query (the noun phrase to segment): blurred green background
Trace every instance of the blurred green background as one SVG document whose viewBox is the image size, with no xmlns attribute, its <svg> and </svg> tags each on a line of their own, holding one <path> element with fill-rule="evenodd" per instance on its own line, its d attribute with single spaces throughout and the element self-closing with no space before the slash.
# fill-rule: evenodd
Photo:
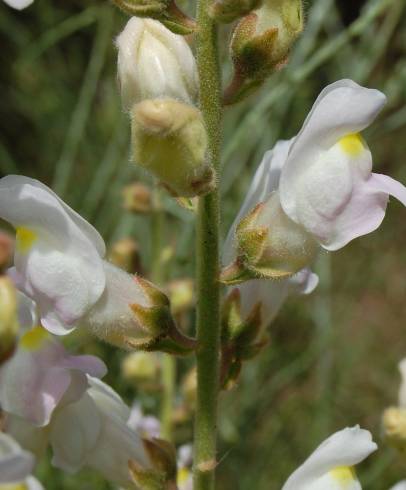
<svg viewBox="0 0 406 490">
<path fill-rule="evenodd" d="M 321 279 L 319 288 L 310 297 L 290 299 L 270 329 L 271 344 L 257 359 L 245 366 L 239 386 L 222 396 L 220 413 L 219 488 L 223 490 L 278 490 L 291 472 L 330 432 L 358 423 L 372 431 L 381 449 L 360 466 L 359 473 L 365 489 L 382 490 L 406 476 L 406 463 L 381 440 L 380 414 L 388 405 L 396 403 L 399 380 L 397 363 L 406 353 L 405 317 L 406 269 L 406 211 L 393 200 L 380 231 L 355 241 L 338 253 L 322 255 L 315 267 Z M 53 187 L 67 202 L 97 227 L 109 244 L 131 235 L 140 245 L 144 271 L 151 271 L 153 243 L 149 217 L 130 214 L 122 209 L 122 186 L 136 179 L 148 183 L 148 178 L 129 163 L 129 123 L 121 108 L 116 79 L 116 53 L 113 41 L 127 19 L 106 1 L 36 0 L 33 6 L 20 13 L 0 4 L 0 173 L 18 173 L 34 177 Z M 298 131 L 317 94 L 327 84 L 344 77 L 384 91 L 389 101 L 380 118 L 365 134 L 374 156 L 375 169 L 406 183 L 406 0 L 315 0 L 306 2 L 306 29 L 293 50 L 288 67 L 275 74 L 254 97 L 226 110 L 222 185 L 222 229 L 224 237 L 263 153 L 281 138 L 290 138 Z M 167 279 L 193 277 L 193 215 L 163 195 L 165 214 L 164 244 L 175 249 L 166 272 Z M 77 337 L 68 340 L 76 349 L 102 354 L 110 369 L 108 380 L 127 400 L 140 399 L 148 413 L 158 413 L 159 390 L 149 394 L 121 379 L 119 367 L 124 354 L 101 344 Z M 37 472 L 48 490 L 111 488 L 90 472 L 68 477 L 43 462 Z M 230 72 L 227 49 L 229 28 L 220 29 L 225 80 Z M 191 438 L 191 422 L 185 422 L 175 433 L 178 444 Z M 192 360 L 178 362 L 178 377 L 181 382 Z"/>
</svg>

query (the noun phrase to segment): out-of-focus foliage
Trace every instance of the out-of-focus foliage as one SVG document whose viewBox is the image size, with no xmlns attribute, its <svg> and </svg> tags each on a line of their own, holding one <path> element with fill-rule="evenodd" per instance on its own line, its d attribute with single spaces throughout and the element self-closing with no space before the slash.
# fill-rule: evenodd
<svg viewBox="0 0 406 490">
<path fill-rule="evenodd" d="M 271 343 L 256 360 L 246 365 L 239 385 L 231 392 L 221 395 L 219 489 L 264 490 L 280 488 L 285 479 L 322 439 L 337 429 L 358 423 L 372 431 L 381 448 L 361 467 L 360 475 L 366 489 L 381 490 L 406 476 L 406 464 L 380 440 L 380 419 L 383 408 L 395 402 L 398 382 L 397 363 L 406 353 L 405 308 L 406 282 L 406 219 L 402 206 L 393 201 L 380 231 L 358 240 L 334 255 L 322 255 L 316 267 L 321 277 L 320 287 L 311 297 L 290 300 L 270 329 Z M 19 13 L 0 3 L 0 89 L 0 173 L 24 173 L 52 186 L 68 203 L 92 222 L 109 242 L 132 235 L 139 243 L 144 271 L 150 271 L 154 250 L 149 218 L 124 211 L 121 206 L 121 188 L 135 178 L 148 182 L 148 178 L 129 163 L 129 124 L 121 107 L 116 84 L 114 39 L 127 19 L 106 1 L 36 0 L 33 6 Z M 258 94 L 226 111 L 222 186 L 223 237 L 236 212 L 262 154 L 281 138 L 289 138 L 297 132 L 318 92 L 327 84 L 339 78 L 352 78 L 358 83 L 378 88 L 388 95 L 388 106 L 366 135 L 374 156 L 375 169 L 406 183 L 406 2 L 402 0 L 313 0 L 306 3 L 307 25 L 292 54 L 289 65 L 266 83 Z M 163 234 L 167 280 L 193 275 L 193 215 L 164 195 L 161 202 L 166 212 Z M 72 347 L 103 356 L 110 370 L 107 380 L 131 402 L 137 396 L 148 412 L 158 412 L 159 390 L 141 391 L 119 377 L 123 353 L 77 335 L 66 340 Z M 90 472 L 67 477 L 43 462 L 37 472 L 48 490 L 110 488 Z M 229 30 L 221 28 L 221 42 L 225 79 L 231 74 L 227 51 Z M 185 422 L 175 434 L 180 444 L 191 437 L 191 422 Z M 178 363 L 178 379 L 185 377 L 191 359 Z M 192 318 L 185 317 L 182 322 L 192 324 Z"/>
</svg>

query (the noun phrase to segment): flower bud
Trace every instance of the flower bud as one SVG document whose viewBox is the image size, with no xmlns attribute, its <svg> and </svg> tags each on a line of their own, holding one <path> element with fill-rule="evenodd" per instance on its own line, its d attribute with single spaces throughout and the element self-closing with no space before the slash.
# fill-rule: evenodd
<svg viewBox="0 0 406 490">
<path fill-rule="evenodd" d="M 152 201 L 151 190 L 145 185 L 139 182 L 134 182 L 123 189 L 123 205 L 125 209 L 131 212 L 140 214 L 149 213 L 152 209 Z"/>
<path fill-rule="evenodd" d="M 157 379 L 159 374 L 160 366 L 156 353 L 143 352 L 141 351 L 129 354 L 125 357 L 121 365 L 121 371 L 124 378 L 128 381 L 138 384 L 146 385 L 153 384 Z"/>
<path fill-rule="evenodd" d="M 171 309 L 173 314 L 176 315 L 182 313 L 186 311 L 192 307 L 194 298 L 193 285 L 193 281 L 190 279 L 184 278 L 186 279 L 177 279 L 170 282 L 167 287 L 169 296 L 171 303 Z"/>
<path fill-rule="evenodd" d="M 303 21 L 302 0 L 266 0 L 259 9 L 252 12 L 241 20 L 234 30 L 230 48 L 234 66 L 234 77 L 225 94 L 225 103 L 230 104 L 239 100 L 254 88 L 261 84 L 271 73 L 284 65 L 295 40 L 303 29 Z"/>
<path fill-rule="evenodd" d="M 0 364 L 6 360 L 13 352 L 17 337 L 18 329 L 17 302 L 16 293 L 15 288 L 11 280 L 6 276 L 1 276 L 0 279 Z"/>
<path fill-rule="evenodd" d="M 218 22 L 229 23 L 235 20 L 248 14 L 252 11 L 258 8 L 262 4 L 262 0 L 216 0 L 209 9 L 211 17 L 215 19 Z"/>
<path fill-rule="evenodd" d="M 131 113 L 132 123 L 132 135 L 133 157 L 135 162 L 157 177 L 161 182 L 175 197 L 191 197 L 208 193 L 214 186 L 214 172 L 212 168 L 207 162 L 207 135 L 202 116 L 199 110 L 194 107 L 172 99 L 164 99 L 146 100 L 134 106 Z"/>
<path fill-rule="evenodd" d="M 189 46 L 184 38 L 171 32 L 158 21 L 133 17 L 129 21 L 115 42 L 118 48 L 118 74 L 123 104 L 126 110 L 130 110 L 136 104 L 145 99 L 153 99 L 159 97 L 170 97 L 192 105 L 196 101 L 198 94 L 198 77 L 195 59 Z"/>
<path fill-rule="evenodd" d="M 222 282 L 229 284 L 235 284 L 251 278 L 271 278 L 276 279 L 290 276 L 307 266 L 315 257 L 319 248 L 315 239 L 300 226 L 293 222 L 284 212 L 280 204 L 278 192 L 273 192 L 267 201 L 259 204 L 240 222 L 236 229 L 237 253 L 237 258 L 235 262 L 223 270 L 221 278 Z"/>
<path fill-rule="evenodd" d="M 400 452 L 405 453 L 406 451 L 406 408 L 390 407 L 384 411 L 382 422 L 383 422 L 384 437 L 389 444 L 399 450 Z"/>
<path fill-rule="evenodd" d="M 124 238 L 114 243 L 109 252 L 108 260 L 118 267 L 130 273 L 141 273 L 142 268 L 141 265 L 141 261 L 140 252 L 138 244 L 134 239 L 130 238 Z"/>
</svg>

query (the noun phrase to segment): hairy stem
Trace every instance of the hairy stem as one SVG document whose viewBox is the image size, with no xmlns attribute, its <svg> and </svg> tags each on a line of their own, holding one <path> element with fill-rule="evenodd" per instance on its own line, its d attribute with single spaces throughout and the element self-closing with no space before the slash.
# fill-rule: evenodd
<svg viewBox="0 0 406 490">
<path fill-rule="evenodd" d="M 213 490 L 215 486 L 214 476 L 216 464 L 217 407 L 219 388 L 220 309 L 220 286 L 218 281 L 219 269 L 219 194 L 217 189 L 206 196 L 199 198 L 196 235 L 197 285 L 198 304 L 197 311 L 197 335 L 199 346 L 197 357 L 197 400 L 195 424 L 194 490 Z M 197 59 L 200 82 L 200 107 L 205 121 L 209 139 L 209 156 L 214 169 L 219 173 L 220 163 L 221 102 L 221 86 L 216 27 L 208 14 L 210 0 L 198 0 L 197 15 Z"/>
</svg>

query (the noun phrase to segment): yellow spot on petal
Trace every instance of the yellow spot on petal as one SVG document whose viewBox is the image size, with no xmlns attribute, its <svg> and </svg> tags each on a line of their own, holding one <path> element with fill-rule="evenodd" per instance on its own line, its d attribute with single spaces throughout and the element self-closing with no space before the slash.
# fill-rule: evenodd
<svg viewBox="0 0 406 490">
<path fill-rule="evenodd" d="M 363 151 L 364 147 L 363 141 L 359 133 L 352 133 L 354 134 L 349 134 L 340 139 L 339 143 L 341 147 L 344 152 L 351 156 L 357 156 Z"/>
<path fill-rule="evenodd" d="M 15 484 L 0 484 L 0 490 L 27 490 L 27 485 L 23 483 L 19 483 Z"/>
<path fill-rule="evenodd" d="M 187 468 L 181 468 L 178 470 L 177 477 L 177 484 L 180 485 L 184 484 L 189 478 L 191 475 L 191 471 Z"/>
<path fill-rule="evenodd" d="M 41 326 L 37 326 L 27 332 L 21 337 L 20 342 L 21 347 L 27 350 L 36 350 L 40 348 L 44 342 L 50 338 L 49 333 Z"/>
<path fill-rule="evenodd" d="M 348 485 L 352 483 L 357 480 L 357 477 L 354 468 L 349 466 L 342 466 L 334 469 L 330 471 L 330 475 L 345 488 Z"/>
<path fill-rule="evenodd" d="M 18 227 L 16 235 L 16 247 L 19 253 L 27 253 L 37 238 L 37 234 L 33 231 L 27 228 L 23 227 Z"/>
</svg>

